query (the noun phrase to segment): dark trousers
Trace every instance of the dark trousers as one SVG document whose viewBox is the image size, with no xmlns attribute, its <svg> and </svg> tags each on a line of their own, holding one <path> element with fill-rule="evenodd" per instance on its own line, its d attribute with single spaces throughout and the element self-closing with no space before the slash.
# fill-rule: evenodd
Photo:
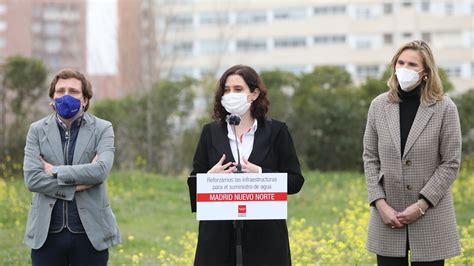
<svg viewBox="0 0 474 266">
<path fill-rule="evenodd" d="M 408 260 L 408 256 L 402 257 L 388 257 L 377 255 L 377 262 L 378 266 L 407 266 L 409 265 Z M 421 262 L 411 262 L 411 266 L 444 266 L 444 260 L 437 260 L 439 261 Z"/>
<path fill-rule="evenodd" d="M 377 262 L 378 266 L 407 266 L 409 265 L 408 258 L 408 253 L 410 249 L 408 232 L 408 228 L 406 228 L 407 232 L 406 246 L 406 250 L 405 257 L 389 257 L 377 255 Z M 444 260 L 436 260 L 438 261 L 418 262 L 411 262 L 411 266 L 444 266 Z"/>
<path fill-rule="evenodd" d="M 108 249 L 100 251 L 95 250 L 85 233 L 74 234 L 67 229 L 63 229 L 60 233 L 49 233 L 47 239 L 42 247 L 38 249 L 32 249 L 31 253 L 32 265 L 35 266 L 71 266 L 88 265 L 103 266 L 107 265 L 109 253 L 108 255 Z"/>
</svg>

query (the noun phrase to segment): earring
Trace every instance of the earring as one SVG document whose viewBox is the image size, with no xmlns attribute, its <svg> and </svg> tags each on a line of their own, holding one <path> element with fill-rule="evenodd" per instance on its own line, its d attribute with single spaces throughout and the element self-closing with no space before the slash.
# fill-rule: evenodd
<svg viewBox="0 0 474 266">
<path fill-rule="evenodd" d="M 423 79 L 425 82 L 428 78 L 428 76 L 426 74 L 424 77 L 423 75 Z"/>
</svg>

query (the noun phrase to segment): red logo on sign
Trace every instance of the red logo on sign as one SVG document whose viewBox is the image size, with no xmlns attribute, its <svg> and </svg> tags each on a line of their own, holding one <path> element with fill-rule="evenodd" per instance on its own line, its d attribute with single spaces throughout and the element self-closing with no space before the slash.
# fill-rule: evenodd
<svg viewBox="0 0 474 266">
<path fill-rule="evenodd" d="M 238 213 L 241 214 L 245 214 L 246 212 L 246 205 L 238 205 Z"/>
</svg>

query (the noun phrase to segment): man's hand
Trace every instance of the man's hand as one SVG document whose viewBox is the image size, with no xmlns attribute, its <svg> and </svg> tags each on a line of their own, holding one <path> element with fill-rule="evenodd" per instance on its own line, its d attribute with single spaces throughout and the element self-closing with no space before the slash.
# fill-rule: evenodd
<svg viewBox="0 0 474 266">
<path fill-rule="evenodd" d="M 89 189 L 95 186 L 96 185 L 92 185 L 78 184 L 80 185 L 76 185 L 76 192 L 81 192 Z M 93 163 L 97 162 L 99 158 L 97 157 L 99 156 L 95 155 L 91 162 L 92 163 Z"/>
<path fill-rule="evenodd" d="M 40 157 L 41 162 L 42 160 L 43 165 L 43 169 L 46 174 L 50 176 L 54 176 L 52 174 L 52 170 L 54 166 L 51 164 L 47 162 L 42 158 Z"/>
<path fill-rule="evenodd" d="M 404 223 L 403 225 L 398 219 L 397 216 L 398 212 L 394 210 L 391 206 L 386 203 L 385 199 L 378 199 L 375 204 L 380 215 L 384 223 L 385 224 L 392 227 L 393 228 L 400 228 L 404 227 Z"/>
<path fill-rule="evenodd" d="M 84 185 L 80 184 L 82 185 L 76 185 L 76 190 L 74 191 L 79 192 L 81 192 L 89 189 L 95 186 L 93 185 Z"/>
</svg>

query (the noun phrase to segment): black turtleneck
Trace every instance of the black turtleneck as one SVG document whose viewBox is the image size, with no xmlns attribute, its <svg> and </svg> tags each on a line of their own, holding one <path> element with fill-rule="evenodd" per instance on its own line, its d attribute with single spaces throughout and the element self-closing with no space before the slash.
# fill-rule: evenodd
<svg viewBox="0 0 474 266">
<path fill-rule="evenodd" d="M 404 150 L 409 133 L 412 126 L 418 109 L 420 104 L 420 97 L 422 88 L 424 83 L 420 83 L 417 87 L 412 90 L 408 92 L 404 91 L 399 87 L 398 90 L 398 94 L 400 98 L 399 107 L 400 113 L 399 111 L 400 117 L 400 130 L 401 150 L 401 154 L 403 157 Z"/>
</svg>

